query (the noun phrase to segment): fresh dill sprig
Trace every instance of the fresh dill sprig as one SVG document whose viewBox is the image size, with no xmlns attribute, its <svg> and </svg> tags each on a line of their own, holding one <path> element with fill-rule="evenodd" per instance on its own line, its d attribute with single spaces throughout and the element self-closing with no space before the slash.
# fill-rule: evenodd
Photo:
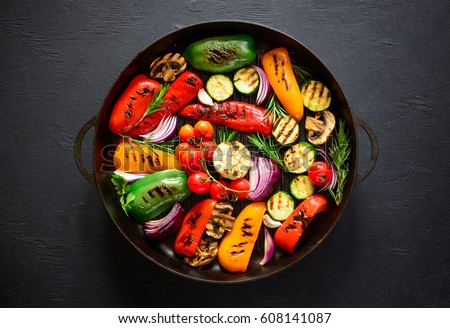
<svg viewBox="0 0 450 328">
<path fill-rule="evenodd" d="M 169 154 L 174 154 L 176 140 L 174 139 L 158 142 L 153 142 L 146 140 L 142 140 L 129 137 L 130 136 L 121 135 L 124 139 L 132 142 L 139 145 L 143 145 L 148 147 L 152 149 L 153 150 L 159 150 L 165 152 Z"/>
<path fill-rule="evenodd" d="M 161 85 L 159 86 L 154 97 L 147 107 L 147 108 L 144 114 L 139 120 L 136 124 L 137 125 L 147 116 L 156 112 L 163 109 L 162 105 L 165 101 L 163 98 L 168 90 L 168 89 L 170 85 L 166 83 L 167 84 Z"/>
<path fill-rule="evenodd" d="M 271 136 L 267 138 L 258 133 L 248 134 L 248 141 L 255 146 L 265 155 L 276 162 L 280 167 L 284 169 L 284 162 L 283 158 L 278 149 L 277 145 Z"/>
<path fill-rule="evenodd" d="M 235 130 L 229 130 L 228 127 L 224 127 L 223 129 L 219 129 L 218 132 L 219 143 L 227 142 L 232 141 L 235 137 L 237 133 L 237 131 Z"/>
<path fill-rule="evenodd" d="M 266 110 L 264 118 L 270 117 L 272 122 L 274 122 L 280 117 L 287 117 L 288 115 L 286 111 L 281 104 L 277 98 L 274 92 L 272 92 L 269 97 L 267 102 L 265 106 Z"/>
<path fill-rule="evenodd" d="M 295 75 L 301 80 L 305 80 L 312 76 L 308 69 L 299 65 L 293 64 L 292 67 Z"/>
<path fill-rule="evenodd" d="M 333 140 L 328 152 L 330 157 L 331 158 L 336 169 L 337 177 L 337 181 L 336 185 L 335 190 L 328 190 L 338 206 L 342 200 L 344 189 L 348 176 L 349 171 L 348 162 L 351 152 L 350 138 L 343 119 L 339 119 Z"/>
</svg>

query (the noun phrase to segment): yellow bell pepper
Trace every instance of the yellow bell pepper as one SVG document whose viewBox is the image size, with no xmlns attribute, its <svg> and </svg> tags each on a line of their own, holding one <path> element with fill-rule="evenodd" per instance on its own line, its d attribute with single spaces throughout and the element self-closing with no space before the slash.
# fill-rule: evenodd
<svg viewBox="0 0 450 328">
<path fill-rule="evenodd" d="M 263 55 L 261 59 L 261 63 L 276 96 L 289 115 L 293 117 L 298 122 L 302 119 L 304 111 L 302 94 L 296 79 L 288 52 L 286 48 L 281 47 L 273 49 Z"/>
<path fill-rule="evenodd" d="M 263 217 L 266 211 L 266 202 L 255 202 L 246 206 L 239 214 L 234 223 L 232 230 L 225 235 L 219 247 L 218 256 L 218 261 L 223 268 L 230 272 L 246 272 L 254 246 L 257 239 L 263 221 Z"/>
</svg>

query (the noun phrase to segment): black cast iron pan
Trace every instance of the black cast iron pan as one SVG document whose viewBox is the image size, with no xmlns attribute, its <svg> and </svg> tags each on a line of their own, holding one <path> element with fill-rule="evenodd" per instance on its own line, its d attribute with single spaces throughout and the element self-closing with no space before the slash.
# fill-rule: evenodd
<svg viewBox="0 0 450 328">
<path fill-rule="evenodd" d="M 378 154 L 378 144 L 374 133 L 369 124 L 354 114 L 350 109 L 344 94 L 335 78 L 323 63 L 309 50 L 298 41 L 286 34 L 269 27 L 253 23 L 234 21 L 212 21 L 185 27 L 170 33 L 152 43 L 135 57 L 117 78 L 105 99 L 103 105 L 98 114 L 91 118 L 80 130 L 76 139 L 74 148 L 76 162 L 83 176 L 90 182 L 96 185 L 105 206 L 115 224 L 127 240 L 143 255 L 158 265 L 176 274 L 196 280 L 223 283 L 233 283 L 259 279 L 277 273 L 298 261 L 311 252 L 330 232 L 338 221 L 344 210 L 354 185 L 367 177 L 375 166 Z M 119 204 L 115 189 L 110 180 L 111 173 L 114 171 L 112 155 L 119 138 L 108 130 L 109 119 L 113 106 L 133 77 L 140 73 L 148 74 L 148 66 L 155 58 L 168 52 L 181 52 L 190 43 L 206 37 L 231 34 L 236 33 L 248 33 L 256 39 L 255 47 L 259 55 L 270 49 L 281 46 L 286 47 L 291 54 L 292 59 L 311 70 L 313 76 L 329 87 L 332 94 L 331 108 L 337 119 L 343 118 L 346 122 L 351 140 L 352 151 L 349 166 L 350 172 L 343 199 L 339 207 L 332 204 L 328 210 L 316 216 L 302 237 L 293 256 L 276 249 L 273 259 L 264 266 L 259 265 L 263 252 L 263 242 L 258 242 L 253 253 L 247 272 L 238 274 L 225 272 L 216 262 L 202 268 L 194 268 L 187 265 L 173 254 L 173 239 L 163 242 L 155 242 L 146 237 L 141 226 L 125 216 Z M 358 126 L 368 134 L 371 146 L 368 167 L 358 175 Z M 88 172 L 81 158 L 81 147 L 84 136 L 90 128 L 94 128 L 93 152 L 94 172 Z M 281 189 L 287 189 L 288 179 L 283 179 Z M 195 196 L 184 205 L 188 207 L 196 201 Z M 235 214 L 239 213 L 239 208 L 235 208 Z"/>
</svg>

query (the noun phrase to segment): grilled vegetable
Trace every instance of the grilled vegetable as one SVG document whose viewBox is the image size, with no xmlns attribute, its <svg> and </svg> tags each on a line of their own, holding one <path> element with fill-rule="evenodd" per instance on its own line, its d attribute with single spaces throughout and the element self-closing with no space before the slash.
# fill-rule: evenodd
<svg viewBox="0 0 450 328">
<path fill-rule="evenodd" d="M 205 105 L 211 106 L 214 104 L 213 100 L 204 88 L 203 88 L 198 91 L 197 97 L 200 102 L 201 103 Z"/>
<path fill-rule="evenodd" d="M 305 121 L 305 128 L 308 132 L 308 141 L 315 145 L 320 145 L 325 144 L 328 138 L 330 137 L 335 126 L 335 118 L 333 114 L 328 110 L 324 110 L 315 113 L 315 117 L 308 116 Z"/>
<path fill-rule="evenodd" d="M 290 115 L 285 117 L 280 117 L 275 123 L 273 127 L 272 134 L 279 143 L 283 145 L 290 144 L 294 142 L 298 139 L 300 131 L 299 125 L 297 123 Z"/>
<path fill-rule="evenodd" d="M 235 218 L 231 215 L 233 211 L 233 207 L 228 203 L 223 203 L 221 202 L 216 204 L 213 210 L 206 226 L 205 233 L 209 236 L 218 239 L 222 238 L 224 233 L 231 230 L 234 224 Z"/>
<path fill-rule="evenodd" d="M 162 78 L 166 82 L 173 82 L 178 74 L 182 73 L 186 68 L 187 64 L 185 59 L 178 53 L 168 53 L 167 55 L 161 56 L 154 60 L 150 66 L 150 76 L 153 78 Z"/>
<path fill-rule="evenodd" d="M 151 220 L 172 208 L 176 203 L 180 203 L 189 197 L 192 194 L 187 185 L 187 175 L 184 171 L 174 170 L 165 170 L 148 175 L 130 184 L 129 192 L 127 195 L 127 200 L 132 199 L 126 206 L 127 212 L 129 216 L 140 222 Z"/>
<path fill-rule="evenodd" d="M 293 199 L 288 193 L 283 191 L 279 191 L 271 196 L 267 202 L 267 210 L 271 217 L 276 220 L 280 221 L 284 221 L 291 213 L 294 209 L 295 204 Z"/>
<path fill-rule="evenodd" d="M 185 71 L 170 85 L 167 91 L 164 95 L 162 104 L 161 104 L 160 109 L 144 117 L 141 122 L 128 131 L 126 134 L 132 137 L 136 137 L 145 134 L 154 130 L 163 118 L 176 113 L 194 99 L 196 98 L 199 90 L 203 88 L 203 81 L 195 74 L 189 71 Z"/>
<path fill-rule="evenodd" d="M 207 81 L 205 87 L 207 92 L 211 97 L 213 99 L 217 101 L 223 101 L 227 99 L 232 96 L 234 90 L 232 81 L 227 76 L 220 74 L 216 74 L 211 76 Z"/>
<path fill-rule="evenodd" d="M 221 143 L 217 146 L 214 152 L 213 159 L 213 164 L 216 171 L 224 178 L 234 180 L 244 177 L 247 173 L 251 166 L 251 156 L 249 150 L 241 143 L 237 141 L 230 141 Z"/>
<path fill-rule="evenodd" d="M 123 172 L 132 173 L 151 173 L 164 170 L 175 169 L 182 170 L 183 168 L 174 155 L 157 148 L 153 148 L 143 143 L 139 143 L 139 144 L 128 139 L 122 138 L 119 142 L 115 150 L 113 159 L 115 168 Z"/>
<path fill-rule="evenodd" d="M 219 242 L 213 238 L 207 237 L 203 237 L 205 238 L 201 238 L 197 248 L 193 256 L 189 257 L 185 256 L 184 259 L 186 263 L 192 266 L 197 267 L 204 266 L 208 264 L 213 261 L 216 257 L 218 252 L 219 246 Z"/>
<path fill-rule="evenodd" d="M 233 79 L 233 83 L 237 90 L 242 93 L 248 95 L 252 94 L 258 90 L 259 84 L 259 77 L 258 73 L 254 68 L 250 67 L 246 67 L 239 70 L 235 73 Z"/>
<path fill-rule="evenodd" d="M 250 35 L 244 34 L 234 34 L 236 35 L 216 36 L 200 40 L 191 44 L 185 49 L 184 56 L 189 63 L 196 69 L 212 73 L 224 73 L 231 72 L 243 67 L 250 65 L 256 58 L 256 54 L 254 48 L 254 40 Z"/>
<path fill-rule="evenodd" d="M 302 141 L 292 146 L 285 152 L 284 159 L 285 169 L 290 172 L 299 174 L 307 171 L 311 165 L 315 161 L 316 155 L 316 150 L 312 145 L 307 142 Z"/>
<path fill-rule="evenodd" d="M 205 229 L 206 225 L 217 202 L 217 201 L 210 199 L 206 199 L 193 206 L 184 219 L 181 228 L 176 237 L 174 247 L 174 252 L 179 255 L 190 257 L 194 255 L 199 244 L 202 235 Z"/>
<path fill-rule="evenodd" d="M 304 109 L 303 108 L 303 98 L 295 76 L 287 49 L 280 47 L 272 50 L 264 54 L 261 59 L 262 66 L 277 97 L 289 115 L 291 115 L 298 123 L 303 116 Z"/>
<path fill-rule="evenodd" d="M 299 175 L 292 180 L 290 184 L 290 191 L 293 196 L 297 199 L 305 199 L 310 196 L 314 193 L 314 186 L 307 175 Z"/>
<path fill-rule="evenodd" d="M 217 124 L 225 126 L 241 132 L 247 133 L 258 132 L 267 137 L 271 132 L 273 124 L 270 117 L 265 117 L 265 109 L 251 104 L 235 101 L 225 101 L 221 103 L 216 103 L 212 106 L 207 106 L 200 104 L 192 104 L 185 107 L 179 112 L 179 115 L 197 120 L 206 120 L 213 124 Z"/>
<path fill-rule="evenodd" d="M 320 194 L 315 194 L 310 196 L 297 206 L 291 214 L 276 231 L 274 237 L 275 245 L 289 253 L 292 254 L 297 243 L 302 235 L 304 230 L 318 213 L 326 210 L 328 203 L 326 198 Z"/>
<path fill-rule="evenodd" d="M 320 111 L 324 110 L 328 108 L 331 102 L 331 94 L 328 88 L 322 83 L 318 81 L 314 80 L 307 80 L 302 86 L 301 91 L 303 98 L 303 105 L 312 111 Z"/>
<path fill-rule="evenodd" d="M 148 106 L 154 97 L 156 92 L 160 85 L 157 81 L 150 79 L 142 74 L 134 78 L 117 101 L 113 108 L 109 123 L 109 127 L 112 132 L 116 134 L 125 134 L 133 128 L 145 113 Z"/>
<path fill-rule="evenodd" d="M 255 202 L 246 206 L 240 213 L 236 219 L 231 232 L 227 233 L 222 240 L 219 247 L 218 260 L 221 266 L 229 272 L 246 272 L 254 246 L 258 236 L 266 209 L 266 204 L 263 202 Z"/>
</svg>

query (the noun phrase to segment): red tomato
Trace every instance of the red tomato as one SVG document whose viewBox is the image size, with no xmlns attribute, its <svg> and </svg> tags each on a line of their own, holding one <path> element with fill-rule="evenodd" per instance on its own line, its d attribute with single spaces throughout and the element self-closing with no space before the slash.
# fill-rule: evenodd
<svg viewBox="0 0 450 328">
<path fill-rule="evenodd" d="M 216 149 L 216 144 L 211 140 L 207 139 L 203 139 L 200 143 L 199 146 L 202 151 L 203 151 L 205 160 L 207 161 L 211 161 L 213 157 L 215 149 Z"/>
<path fill-rule="evenodd" d="M 194 130 L 195 138 L 198 139 L 203 138 L 207 139 L 211 139 L 214 135 L 214 129 L 211 123 L 207 121 L 201 120 L 194 125 Z"/>
<path fill-rule="evenodd" d="M 202 163 L 203 159 L 203 154 L 202 152 L 199 148 L 193 147 L 192 148 L 182 154 L 180 162 L 188 171 L 192 171 L 196 172 L 201 171 L 205 171 L 204 167 Z"/>
<path fill-rule="evenodd" d="M 221 187 L 224 186 L 228 188 L 229 186 L 227 182 L 223 180 L 218 180 L 216 183 L 216 181 L 212 183 L 209 191 L 211 198 L 215 200 L 222 201 L 227 200 L 231 192 Z"/>
<path fill-rule="evenodd" d="M 238 178 L 238 179 L 231 181 L 229 188 L 238 191 L 249 191 L 251 187 L 250 188 L 250 183 L 247 179 L 243 178 Z M 240 193 L 235 193 L 238 199 L 242 199 L 247 197 L 249 194 L 249 192 L 238 192 Z"/>
<path fill-rule="evenodd" d="M 178 135 L 181 142 L 187 142 L 190 140 L 194 140 L 195 136 L 194 129 L 191 124 L 184 124 L 180 129 Z"/>
<path fill-rule="evenodd" d="M 195 147 L 189 143 L 185 142 L 182 142 L 175 147 L 175 156 L 181 164 L 181 158 L 183 154 L 191 149 L 194 149 Z"/>
<path fill-rule="evenodd" d="M 191 191 L 197 194 L 202 194 L 206 193 L 210 190 L 211 184 L 211 182 L 208 175 L 204 172 L 194 172 L 189 176 L 188 181 L 188 186 Z"/>
<path fill-rule="evenodd" d="M 332 174 L 331 168 L 329 166 L 326 162 L 316 161 L 310 167 L 308 171 L 308 176 L 310 180 L 314 185 L 319 186 L 323 186 L 329 182 L 331 180 Z"/>
</svg>

